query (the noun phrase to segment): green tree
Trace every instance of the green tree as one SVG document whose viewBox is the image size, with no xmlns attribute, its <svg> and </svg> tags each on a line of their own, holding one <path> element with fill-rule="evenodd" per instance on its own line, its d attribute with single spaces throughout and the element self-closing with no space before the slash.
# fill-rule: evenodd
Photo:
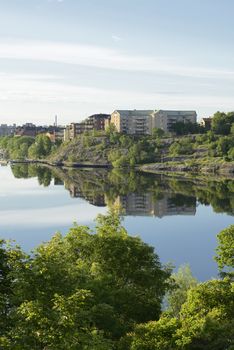
<svg viewBox="0 0 234 350">
<path fill-rule="evenodd" d="M 190 139 L 188 138 L 184 138 L 182 139 L 171 144 L 171 145 L 169 148 L 169 153 L 173 156 L 189 154 L 192 154 L 194 151 L 193 144 L 192 144 Z"/>
<path fill-rule="evenodd" d="M 230 278 L 225 280 L 212 280 L 198 285 L 188 291 L 187 299 L 183 305 L 178 317 L 171 317 L 165 312 L 158 321 L 151 322 L 136 326 L 135 331 L 129 334 L 125 339 L 126 349 L 135 350 L 202 350 L 224 350 L 222 349 L 232 350 L 234 346 L 234 320 L 233 316 L 234 302 L 234 284 L 230 282 Z"/>
<path fill-rule="evenodd" d="M 39 134 L 36 138 L 34 144 L 32 144 L 28 151 L 29 153 L 30 158 L 35 159 L 39 158 L 43 158 L 49 155 L 51 151 L 52 145 L 51 141 L 49 137 L 43 134 Z"/>
<path fill-rule="evenodd" d="M 35 138 L 24 136 L 21 137 L 12 137 L 8 139 L 7 145 L 7 149 L 9 156 L 10 159 L 24 159 L 28 157 L 28 151 L 29 147 L 33 144 Z"/>
<path fill-rule="evenodd" d="M 158 321 L 154 321 L 148 322 L 144 324 L 137 325 L 133 333 L 130 334 L 122 340 L 122 344 L 121 350 L 127 350 L 125 349 L 136 350 L 176 350 L 176 343 L 175 343 L 177 339 L 176 332 L 179 326 L 179 321 L 175 318 L 171 318 L 166 316 L 161 317 Z"/>
<path fill-rule="evenodd" d="M 221 271 L 224 269 L 224 273 L 225 271 L 229 274 L 234 276 L 233 270 L 234 268 L 234 225 L 232 225 L 227 228 L 223 230 L 217 235 L 218 241 L 218 246 L 216 250 L 217 254 L 215 258 L 215 259 L 218 264 L 218 266 Z"/>
<path fill-rule="evenodd" d="M 182 304 L 183 305 L 187 298 L 187 294 L 188 290 L 196 286 L 198 283 L 197 279 L 192 276 L 192 273 L 189 265 L 183 265 L 178 269 L 177 273 L 172 274 L 171 278 L 173 282 L 173 289 L 169 291 L 167 298 L 168 306 L 168 310 L 173 316 L 178 317 L 178 316 L 180 312 Z"/>
<path fill-rule="evenodd" d="M 170 131 L 177 133 L 175 134 L 178 135 L 185 135 L 189 134 L 202 133 L 205 131 L 204 127 L 203 127 L 196 123 L 194 123 L 187 121 L 183 122 L 179 121 L 180 122 L 172 123 Z"/>
<path fill-rule="evenodd" d="M 234 122 L 234 112 L 230 112 L 226 114 L 223 112 L 216 112 L 213 117 L 212 120 L 211 128 L 212 130 L 215 134 L 226 135 L 230 134 L 232 126 L 232 125 Z"/>
<path fill-rule="evenodd" d="M 163 136 L 164 136 L 165 133 L 163 129 L 159 128 L 154 128 L 152 134 L 153 138 L 159 138 Z"/>
<path fill-rule="evenodd" d="M 162 314 L 159 320 L 142 324 L 136 326 L 134 330 L 122 339 L 123 349 L 138 350 L 204 350 L 221 350 L 225 349 L 230 350 L 234 350 L 234 283 L 229 275 L 222 280 L 215 279 L 199 284 L 192 278 L 190 271 L 182 269 L 176 278 L 171 277 L 181 285 L 182 295 L 179 289 L 172 290 L 172 307 L 167 311 Z M 220 232 L 218 236 L 219 242 L 216 259 L 220 268 L 233 267 L 233 241 L 234 225 Z M 179 299 L 182 298 L 182 307 Z M 177 296 L 173 291 L 178 291 Z"/>
<path fill-rule="evenodd" d="M 0 347 L 13 350 L 24 349 L 51 349 L 108 350 L 116 346 L 120 338 L 133 329 L 135 324 L 159 317 L 161 310 L 161 302 L 166 289 L 169 273 L 168 269 L 163 269 L 153 248 L 144 243 L 138 237 L 130 237 L 122 226 L 115 210 L 110 215 L 98 217 L 95 235 L 88 227 L 75 225 L 64 238 L 61 234 L 57 234 L 47 243 L 43 244 L 37 248 L 32 256 L 27 256 L 14 247 L 10 247 L 2 252 L 7 257 L 3 259 L 2 268 L 11 278 L 10 290 L 7 290 L 7 298 L 1 298 L 3 311 L 6 306 L 9 308 L 5 320 L 8 328 L 3 329 L 0 339 Z M 5 270 L 10 266 L 10 274 Z"/>
<path fill-rule="evenodd" d="M 177 344 L 179 348 L 193 350 L 201 350 L 205 349 L 210 350 L 215 350 L 232 349 L 234 345 L 234 321 L 233 317 L 234 303 L 234 285 L 228 280 L 212 280 L 201 284 L 189 291 L 187 300 L 184 304 L 180 314 L 181 326 L 176 332 L 178 337 Z"/>
</svg>

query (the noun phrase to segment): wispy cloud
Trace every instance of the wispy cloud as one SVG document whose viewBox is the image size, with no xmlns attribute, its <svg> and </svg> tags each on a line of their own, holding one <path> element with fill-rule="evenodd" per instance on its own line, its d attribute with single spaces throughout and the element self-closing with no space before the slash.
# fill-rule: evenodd
<svg viewBox="0 0 234 350">
<path fill-rule="evenodd" d="M 129 71 L 134 71 L 155 72 L 159 74 L 165 74 L 199 78 L 234 79 L 234 71 L 230 71 L 223 69 L 212 69 L 201 67 L 186 66 L 182 62 L 181 64 L 170 58 L 144 56 L 128 54 L 122 51 L 103 47 L 77 44 L 70 44 L 59 42 L 36 41 L 16 40 L 2 40 L 0 44 L 0 58 L 20 60 L 28 60 L 54 62 L 107 69 Z"/>
<path fill-rule="evenodd" d="M 96 106 L 97 108 L 111 111 L 115 108 L 168 108 L 176 109 L 181 108 L 187 109 L 188 108 L 207 107 L 217 109 L 234 109 L 234 102 L 232 96 L 204 94 L 195 93 L 191 94 L 184 91 L 175 93 L 167 92 L 163 93 L 155 92 L 148 93 L 144 91 L 132 91 L 128 89 L 109 89 L 90 87 L 79 85 L 72 85 L 63 83 L 60 79 L 53 80 L 51 75 L 26 75 L 0 74 L 0 101 L 40 102 L 44 103 L 48 102 L 86 104 Z"/>
<path fill-rule="evenodd" d="M 122 41 L 123 40 L 120 36 L 116 35 L 113 34 L 112 37 L 112 39 L 116 42 Z"/>
</svg>

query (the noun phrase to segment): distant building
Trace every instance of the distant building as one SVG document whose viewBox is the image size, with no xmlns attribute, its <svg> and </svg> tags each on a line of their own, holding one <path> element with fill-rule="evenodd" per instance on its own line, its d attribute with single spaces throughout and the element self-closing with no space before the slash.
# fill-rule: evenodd
<svg viewBox="0 0 234 350">
<path fill-rule="evenodd" d="M 91 204 L 95 206 L 101 207 L 105 207 L 106 205 L 105 195 L 102 193 L 97 193 L 91 190 L 92 191 L 84 191 L 84 189 L 79 187 L 78 185 L 71 184 L 67 185 L 65 181 L 65 188 L 68 189 L 72 198 L 82 198 L 89 202 Z"/>
<path fill-rule="evenodd" d="M 98 130 L 105 130 L 105 121 L 110 119 L 110 115 L 108 114 L 95 114 L 90 116 L 83 121 L 79 123 L 72 123 L 68 125 L 67 126 L 64 131 L 64 140 L 67 141 L 74 139 L 77 136 L 87 131 Z"/>
<path fill-rule="evenodd" d="M 40 134 L 44 134 L 48 136 L 51 140 L 53 143 L 57 140 L 63 140 L 64 134 L 64 127 L 60 126 L 37 126 L 31 123 L 27 123 L 21 126 L 17 126 L 15 129 L 14 136 L 18 137 L 22 136 L 26 136 L 35 137 Z"/>
<path fill-rule="evenodd" d="M 202 118 L 200 122 L 200 125 L 204 127 L 205 127 L 206 130 L 210 130 L 211 128 L 212 121 L 212 117 L 207 117 L 209 118 Z"/>
<path fill-rule="evenodd" d="M 14 124 L 11 126 L 12 125 L 2 124 L 0 126 L 0 136 L 8 136 L 13 135 L 15 131 L 16 125 Z"/>
<path fill-rule="evenodd" d="M 35 125 L 31 123 L 27 123 L 21 126 L 17 126 L 15 130 L 14 136 L 18 136 L 16 137 L 22 136 L 26 136 L 35 137 L 37 134 L 37 129 L 36 125 Z"/>
<path fill-rule="evenodd" d="M 194 111 L 183 111 L 163 110 L 157 110 L 159 111 L 155 111 L 154 116 L 153 128 L 159 128 L 165 131 L 166 132 L 170 132 L 173 124 L 180 122 L 187 123 L 185 122 L 196 123 L 197 119 L 197 113 Z"/>
<path fill-rule="evenodd" d="M 111 115 L 111 120 L 110 122 L 114 124 L 116 128 L 117 131 L 120 132 L 128 134 L 151 134 L 152 132 L 152 124 L 154 112 L 153 110 L 115 110 Z"/>
<path fill-rule="evenodd" d="M 197 115 L 195 111 L 181 111 L 159 110 L 115 110 L 111 115 L 110 122 L 114 124 L 118 132 L 129 134 L 152 135 L 154 128 L 159 128 L 167 132 L 171 131 L 171 126 L 177 122 L 187 122 L 196 123 Z"/>
<path fill-rule="evenodd" d="M 48 132 L 47 130 L 46 135 L 47 136 L 50 138 L 51 142 L 55 143 L 56 141 L 61 140 L 63 141 L 64 137 L 64 132 L 65 128 L 64 127 L 60 127 L 56 126 L 58 127 L 52 127 L 48 128 Z"/>
<path fill-rule="evenodd" d="M 67 125 L 65 129 L 64 130 L 64 141 L 68 141 L 73 140 L 79 133 L 80 135 L 80 123 L 72 123 L 68 125 Z"/>
</svg>

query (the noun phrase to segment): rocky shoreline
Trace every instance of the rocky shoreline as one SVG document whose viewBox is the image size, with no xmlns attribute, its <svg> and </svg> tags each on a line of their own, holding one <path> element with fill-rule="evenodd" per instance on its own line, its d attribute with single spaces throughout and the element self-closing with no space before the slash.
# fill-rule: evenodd
<svg viewBox="0 0 234 350">
<path fill-rule="evenodd" d="M 230 162 L 217 163 L 219 162 L 201 163 L 197 162 L 194 164 L 188 164 L 181 162 L 170 162 L 166 163 L 154 163 L 139 165 L 135 166 L 135 170 L 142 172 L 159 174 L 160 173 L 180 174 L 201 175 L 219 175 L 231 177 L 234 177 L 234 162 Z M 12 164 L 38 164 L 56 167 L 82 168 L 102 168 L 109 169 L 113 168 L 111 164 L 107 163 L 75 162 L 70 162 L 64 161 L 54 162 L 46 160 L 10 160 L 9 163 Z"/>
<path fill-rule="evenodd" d="M 234 176 L 234 164 L 233 162 L 231 163 L 222 163 L 204 164 L 200 164 L 196 163 L 195 165 L 180 164 L 182 163 L 176 164 L 155 163 L 143 165 L 139 167 L 139 170 L 143 172 L 154 173 L 161 173 L 165 172 L 174 173 L 180 173 L 201 174 L 205 175 L 209 174 L 216 175 L 214 174 L 221 175 Z"/>
</svg>

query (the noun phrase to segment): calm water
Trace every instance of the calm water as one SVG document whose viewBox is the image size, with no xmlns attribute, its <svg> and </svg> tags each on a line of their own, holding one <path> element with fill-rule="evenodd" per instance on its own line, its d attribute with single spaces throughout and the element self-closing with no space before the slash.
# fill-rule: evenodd
<svg viewBox="0 0 234 350">
<path fill-rule="evenodd" d="M 121 205 L 125 211 L 123 224 L 131 235 L 140 235 L 144 241 L 154 246 L 162 263 L 171 262 L 177 267 L 182 264 L 189 263 L 194 275 L 201 280 L 205 280 L 217 276 L 217 268 L 213 258 L 217 242 L 216 235 L 220 230 L 234 223 L 234 181 L 230 180 L 214 181 L 216 180 L 187 181 L 153 175 L 142 175 L 134 173 L 124 174 L 114 171 L 110 172 L 99 170 L 79 170 L 49 169 L 33 166 L 15 165 L 11 167 L 0 167 L 0 238 L 13 239 L 22 246 L 24 250 L 30 250 L 41 242 L 49 240 L 56 231 L 66 233 L 73 222 L 94 226 L 94 220 L 98 213 L 106 213 L 109 205 L 116 204 Z"/>
</svg>

